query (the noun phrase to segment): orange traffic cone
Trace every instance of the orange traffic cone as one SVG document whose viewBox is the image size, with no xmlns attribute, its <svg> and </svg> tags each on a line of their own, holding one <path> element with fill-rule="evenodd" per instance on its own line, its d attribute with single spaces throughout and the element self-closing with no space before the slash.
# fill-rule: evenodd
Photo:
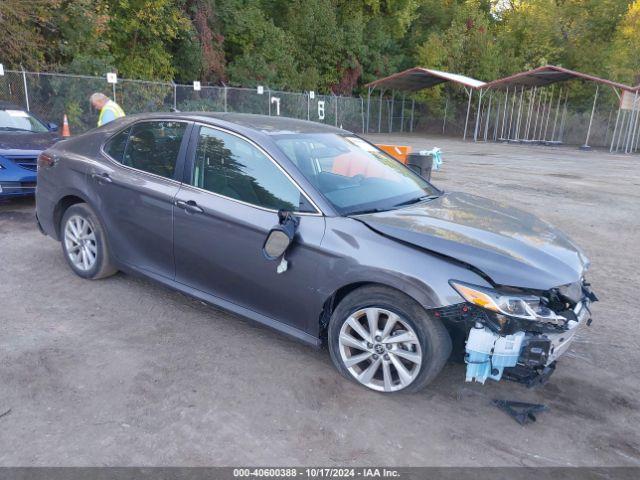
<svg viewBox="0 0 640 480">
<path fill-rule="evenodd" d="M 68 115 L 64 114 L 63 119 L 62 136 L 65 137 L 70 137 L 71 135 L 69 126 L 67 116 Z"/>
</svg>

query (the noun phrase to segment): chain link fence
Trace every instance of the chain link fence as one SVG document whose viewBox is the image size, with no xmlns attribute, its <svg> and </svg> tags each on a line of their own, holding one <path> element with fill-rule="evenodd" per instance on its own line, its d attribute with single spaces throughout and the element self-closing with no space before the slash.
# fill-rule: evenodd
<svg viewBox="0 0 640 480">
<path fill-rule="evenodd" d="M 274 91 L 265 88 L 260 94 L 257 89 L 229 87 L 205 86 L 195 89 L 193 85 L 180 85 L 175 83 L 120 79 L 114 84 L 108 83 L 105 77 L 98 77 L 50 73 L 39 73 L 8 70 L 0 79 L 0 100 L 23 106 L 45 121 L 60 124 L 66 113 L 72 134 L 82 133 L 96 126 L 98 114 L 90 105 L 89 98 L 92 93 L 101 92 L 116 100 L 128 114 L 174 110 L 185 111 L 213 111 L 247 113 L 303 119 L 335 126 L 358 132 L 364 132 L 364 103 L 362 98 L 294 92 Z"/>
<path fill-rule="evenodd" d="M 66 113 L 73 134 L 79 134 L 94 127 L 98 116 L 89 103 L 90 94 L 99 91 L 115 99 L 128 114 L 174 110 L 185 111 L 209 111 L 250 113 L 303 119 L 335 126 L 356 132 L 371 133 L 416 132 L 485 141 L 581 145 L 586 143 L 586 132 L 590 146 L 609 147 L 612 143 L 618 122 L 624 126 L 625 116 L 618 113 L 618 100 L 612 90 L 600 89 L 594 108 L 585 86 L 576 89 L 568 86 L 512 91 L 484 91 L 473 91 L 469 103 L 469 92 L 445 85 L 438 100 L 422 101 L 400 93 L 385 96 L 373 95 L 367 98 L 314 94 L 310 92 L 291 92 L 231 87 L 182 85 L 166 82 L 120 79 L 112 85 L 103 77 L 8 70 L 0 77 L 0 99 L 27 108 L 45 121 L 60 124 Z M 631 125 L 640 131 L 640 121 Z M 588 129 L 593 108 L 593 119 Z"/>
</svg>

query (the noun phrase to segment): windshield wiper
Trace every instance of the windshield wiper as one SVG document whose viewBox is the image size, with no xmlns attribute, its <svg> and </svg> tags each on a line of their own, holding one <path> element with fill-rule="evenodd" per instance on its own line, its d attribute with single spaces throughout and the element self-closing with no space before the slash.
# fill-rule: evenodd
<svg viewBox="0 0 640 480">
<path fill-rule="evenodd" d="M 354 211 L 347 214 L 349 216 L 354 215 L 358 215 L 384 212 L 392 210 L 405 206 L 439 198 L 442 195 L 426 195 L 420 197 L 409 200 L 398 204 L 388 208 L 374 208 Z"/>
<path fill-rule="evenodd" d="M 389 210 L 390 209 L 376 208 L 370 208 L 372 209 L 358 210 L 354 211 L 347 214 L 347 216 L 368 214 L 384 212 Z"/>
<path fill-rule="evenodd" d="M 402 202 L 394 206 L 393 208 L 397 208 L 400 207 L 414 204 L 429 200 L 432 200 L 440 197 L 440 195 L 426 195 L 424 196 L 419 197 L 403 202 Z"/>
</svg>

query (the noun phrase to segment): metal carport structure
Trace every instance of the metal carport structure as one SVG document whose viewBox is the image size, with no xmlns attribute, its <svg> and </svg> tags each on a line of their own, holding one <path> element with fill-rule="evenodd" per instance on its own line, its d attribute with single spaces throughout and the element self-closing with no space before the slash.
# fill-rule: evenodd
<svg viewBox="0 0 640 480">
<path fill-rule="evenodd" d="M 623 92 L 632 90 L 630 86 L 595 76 L 553 65 L 546 65 L 486 83 L 479 92 L 478 106 L 474 134 L 474 141 L 478 140 L 483 119 L 482 100 L 485 95 L 490 94 L 488 111 L 484 116 L 484 140 L 487 141 L 487 134 L 491 120 L 491 102 L 494 92 L 500 92 L 504 94 L 502 99 L 498 98 L 498 104 L 493 123 L 493 139 L 502 141 L 533 142 L 552 144 L 562 143 L 565 117 L 567 110 L 568 91 L 565 87 L 564 96 L 561 87 L 555 97 L 555 84 L 572 80 L 581 80 L 596 83 L 596 89 L 583 148 L 589 148 L 589 142 L 600 85 L 611 87 L 619 100 Z M 549 86 L 553 87 L 550 92 L 542 89 Z M 549 125 L 553 109 L 553 123 Z M 525 90 L 528 94 L 528 99 L 525 99 Z"/>
<path fill-rule="evenodd" d="M 381 132 L 382 110 L 382 101 L 385 90 L 390 90 L 394 99 L 396 91 L 403 91 L 402 114 L 404 119 L 404 100 L 407 93 L 412 93 L 444 83 L 449 82 L 461 85 L 464 89 L 468 97 L 467 112 L 463 136 L 466 140 L 466 135 L 473 91 L 484 86 L 485 82 L 467 76 L 421 67 L 414 67 L 374 81 L 367 84 L 368 91 L 367 100 L 367 113 L 366 132 L 370 132 L 371 95 L 376 88 L 380 89 L 378 117 L 378 132 Z M 413 118 L 415 107 L 415 100 L 412 100 L 410 130 L 413 131 Z M 391 132 L 393 125 L 391 123 L 389 128 Z M 394 118 L 391 112 L 391 122 Z"/>
<path fill-rule="evenodd" d="M 610 152 L 614 152 L 622 151 L 625 153 L 632 153 L 637 151 L 639 146 L 640 140 L 640 85 L 623 91 L 620 101 L 613 134 L 611 139 Z"/>
</svg>

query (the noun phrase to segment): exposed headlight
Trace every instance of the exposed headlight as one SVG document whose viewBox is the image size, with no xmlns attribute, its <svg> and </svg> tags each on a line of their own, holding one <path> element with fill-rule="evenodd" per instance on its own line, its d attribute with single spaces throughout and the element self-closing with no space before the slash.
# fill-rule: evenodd
<svg viewBox="0 0 640 480">
<path fill-rule="evenodd" d="M 450 285 L 469 303 L 488 310 L 508 316 L 531 320 L 551 321 L 556 320 L 566 320 L 565 318 L 557 315 L 543 304 L 543 300 L 539 297 L 531 295 L 514 295 L 504 294 L 492 289 L 469 284 L 462 282 L 451 280 Z"/>
</svg>

